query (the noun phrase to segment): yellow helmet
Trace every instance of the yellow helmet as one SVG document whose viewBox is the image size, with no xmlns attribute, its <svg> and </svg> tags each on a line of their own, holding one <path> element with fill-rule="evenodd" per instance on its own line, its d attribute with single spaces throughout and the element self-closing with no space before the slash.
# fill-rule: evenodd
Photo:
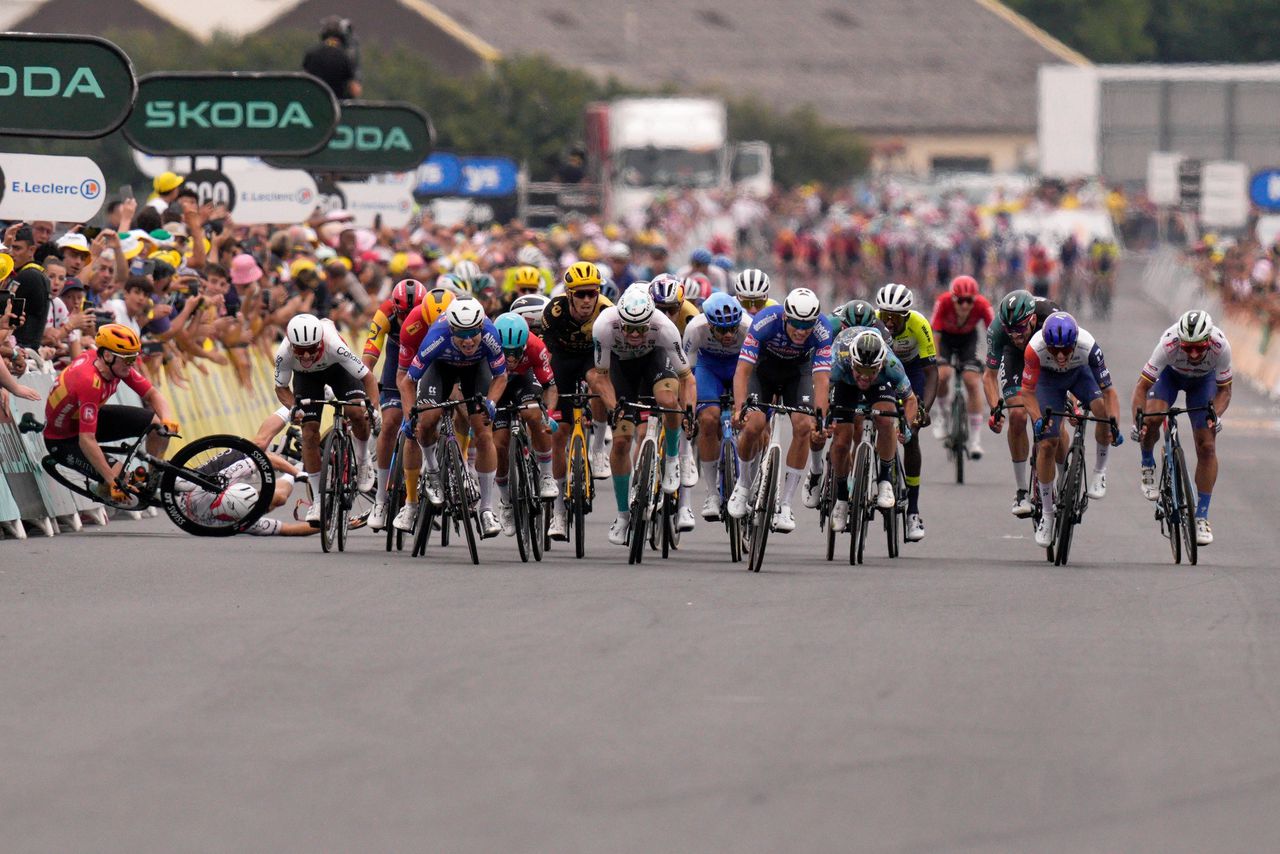
<svg viewBox="0 0 1280 854">
<path fill-rule="evenodd" d="M 422 313 L 429 326 L 441 317 L 454 298 L 453 293 L 443 288 L 436 287 L 427 292 L 421 304 Z"/>
<path fill-rule="evenodd" d="M 599 287 L 602 283 L 602 279 L 598 267 L 593 263 L 585 261 L 579 261 L 568 268 L 564 274 L 564 283 L 567 289 L 571 290 L 592 285 Z"/>
<path fill-rule="evenodd" d="M 599 257 L 599 253 L 598 249 L 594 243 L 587 242 L 581 245 L 579 249 L 579 256 L 581 260 L 595 262 Z"/>
<path fill-rule="evenodd" d="M 101 350 L 106 350 L 123 356 L 137 355 L 141 349 L 141 342 L 138 334 L 128 327 L 117 323 L 103 325 L 98 330 L 95 337 L 95 346 Z"/>
<path fill-rule="evenodd" d="M 516 268 L 513 277 L 512 282 L 514 289 L 527 288 L 531 287 L 541 289 L 543 284 L 543 280 L 541 274 L 535 267 L 526 265 Z"/>
</svg>

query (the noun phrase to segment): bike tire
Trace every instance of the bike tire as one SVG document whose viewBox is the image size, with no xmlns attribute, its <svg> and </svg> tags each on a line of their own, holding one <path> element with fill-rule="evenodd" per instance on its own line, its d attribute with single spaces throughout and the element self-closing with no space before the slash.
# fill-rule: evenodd
<svg viewBox="0 0 1280 854">
<path fill-rule="evenodd" d="M 520 561 L 528 563 L 532 551 L 531 538 L 528 523 L 528 507 L 526 503 L 527 471 L 524 458 L 523 435 L 513 430 L 509 443 L 508 464 L 507 468 L 509 483 L 508 495 L 515 528 L 515 538 Z"/>
<path fill-rule="evenodd" d="M 357 487 L 358 473 L 353 471 L 354 451 L 352 440 L 348 434 L 342 436 L 343 458 L 343 466 L 341 470 L 340 489 L 338 495 L 337 542 L 339 551 L 344 553 L 350 526 L 350 512 L 353 507 Z"/>
<path fill-rule="evenodd" d="M 580 452 L 574 455 L 571 468 L 572 486 L 570 493 L 570 520 L 575 558 L 582 559 L 585 555 L 585 541 L 586 491 L 589 475 L 584 447 Z"/>
<path fill-rule="evenodd" d="M 629 564 L 642 564 L 644 550 L 646 545 L 645 538 L 652 493 L 654 486 L 653 482 L 656 464 L 654 443 L 646 442 L 642 445 L 637 463 L 630 514 L 631 533 L 628 540 L 630 548 Z"/>
<path fill-rule="evenodd" d="M 860 442 L 854 454 L 853 471 L 853 485 L 850 495 L 850 517 L 848 525 L 850 536 L 849 561 L 850 565 L 857 565 L 863 562 L 865 539 L 868 527 L 867 514 L 868 483 L 870 464 L 870 446 Z"/>
<path fill-rule="evenodd" d="M 743 554 L 742 529 L 740 520 L 733 518 L 727 511 L 727 501 L 737 483 L 737 469 L 736 454 L 729 441 L 722 443 L 720 463 L 720 495 L 721 513 L 729 540 L 731 563 L 741 562 Z"/>
<path fill-rule="evenodd" d="M 835 533 L 832 514 L 835 505 L 836 489 L 836 483 L 834 471 L 834 460 L 829 449 L 825 461 L 823 478 L 820 491 L 819 508 L 819 519 L 820 527 L 825 527 L 826 541 L 826 557 L 827 561 L 833 561 L 835 550 Z"/>
<path fill-rule="evenodd" d="M 393 520 L 404 505 L 406 493 L 405 479 L 402 460 L 405 437 L 401 434 L 397 439 L 391 462 L 391 468 L 387 488 L 387 501 L 385 543 L 385 551 L 399 550 L 403 549 L 403 532 L 395 528 Z"/>
<path fill-rule="evenodd" d="M 964 473 L 968 435 L 967 416 L 967 406 L 964 395 L 959 392 L 959 386 L 962 382 L 961 373 L 956 371 L 952 381 L 958 384 L 957 390 L 953 394 L 951 410 L 951 437 L 952 451 L 954 458 L 956 483 L 962 485 L 964 481 Z"/>
<path fill-rule="evenodd" d="M 1162 462 L 1162 469 L 1158 502 L 1162 533 L 1168 539 L 1175 565 L 1182 564 L 1182 552 L 1181 517 L 1176 484 L 1177 479 L 1174 470 L 1177 464 L 1170 465 L 1167 452 Z"/>
<path fill-rule="evenodd" d="M 248 440 L 228 434 L 217 434 L 194 440 L 176 451 L 170 458 L 163 469 L 158 488 L 158 502 L 175 525 L 187 533 L 198 536 L 224 537 L 243 532 L 261 518 L 269 509 L 274 496 L 276 474 L 264 451 Z M 214 457 L 229 451 L 241 454 L 253 463 L 259 474 L 259 497 L 247 515 L 232 525 L 210 526 L 188 518 L 181 507 L 176 487 L 179 477 L 187 479 L 183 474 L 188 462 L 203 454 L 212 452 Z M 86 494 L 55 473 L 54 477 L 80 494 Z M 101 502 L 101 498 L 90 495 L 91 500 Z"/>
<path fill-rule="evenodd" d="M 336 547 L 336 533 L 334 526 L 337 510 L 337 491 L 336 487 L 342 462 L 339 458 L 340 451 L 336 439 L 336 431 L 331 430 L 322 444 L 321 455 L 322 462 L 319 481 L 319 495 L 318 499 L 321 503 L 320 524 L 320 532 L 322 551 L 327 554 Z"/>
<path fill-rule="evenodd" d="M 1187 467 L 1182 449 L 1179 445 L 1175 450 L 1175 455 L 1180 473 L 1180 484 L 1182 495 L 1182 536 L 1184 547 L 1184 552 L 1190 564 L 1194 566 L 1198 564 L 1198 544 L 1196 540 L 1195 527 L 1196 494 L 1192 485 L 1190 472 Z"/>
<path fill-rule="evenodd" d="M 902 501 L 902 491 L 903 479 L 900 475 L 899 463 L 895 462 L 892 471 L 892 480 L 896 499 L 894 507 L 881 511 L 884 515 L 884 524 L 888 551 L 888 555 L 891 559 L 899 557 L 899 512 Z"/>
<path fill-rule="evenodd" d="M 1069 561 L 1080 502 L 1081 480 L 1083 476 L 1083 461 L 1081 455 L 1073 451 L 1069 457 L 1067 471 L 1063 484 L 1063 488 L 1057 503 L 1055 519 L 1057 526 L 1055 565 L 1066 566 Z"/>
<path fill-rule="evenodd" d="M 453 498 L 449 505 L 457 510 L 464 533 L 472 563 L 477 566 L 479 562 L 476 527 L 478 519 L 470 504 L 466 483 L 466 475 L 460 449 L 456 442 L 449 442 L 446 451 L 450 480 L 452 484 L 451 495 L 446 499 Z"/>
<path fill-rule="evenodd" d="M 426 548 L 429 543 L 436 515 L 434 506 L 426 495 L 424 489 L 420 484 L 418 512 L 415 521 L 412 557 L 419 557 L 425 555 Z"/>
<path fill-rule="evenodd" d="M 780 448 L 771 445 L 763 463 L 766 468 L 762 471 L 760 489 L 756 497 L 756 504 L 752 511 L 755 518 L 753 535 L 751 539 L 749 570 L 756 573 L 761 571 L 777 498 L 777 489 L 778 467 L 780 463 Z"/>
</svg>

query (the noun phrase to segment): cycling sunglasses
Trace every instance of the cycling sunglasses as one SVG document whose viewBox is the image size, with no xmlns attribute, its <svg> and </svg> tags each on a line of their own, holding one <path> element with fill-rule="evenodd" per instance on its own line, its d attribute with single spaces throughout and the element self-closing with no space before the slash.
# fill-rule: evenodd
<svg viewBox="0 0 1280 854">
<path fill-rule="evenodd" d="M 787 320 L 786 323 L 794 329 L 805 331 L 811 329 L 815 326 L 817 321 L 816 320 L 806 321 Z"/>
<path fill-rule="evenodd" d="M 1075 348 L 1074 346 L 1066 347 L 1057 347 L 1050 345 L 1046 345 L 1048 350 L 1051 354 L 1056 356 L 1063 355 L 1069 355 L 1074 352 Z"/>
<path fill-rule="evenodd" d="M 1007 330 L 1011 332 L 1023 333 L 1029 330 L 1032 318 L 1028 317 L 1021 322 L 1016 324 L 1008 325 Z"/>
<path fill-rule="evenodd" d="M 571 291 L 570 292 L 571 297 L 575 299 L 584 300 L 594 299 L 599 296 L 599 290 L 583 290 L 579 289 Z"/>
<path fill-rule="evenodd" d="M 504 348 L 503 351 L 505 357 L 518 362 L 523 356 L 525 352 L 525 348 L 514 349 Z"/>
<path fill-rule="evenodd" d="M 724 335 L 736 332 L 739 328 L 739 324 L 727 325 L 721 325 L 709 324 L 709 328 L 712 334 L 717 335 Z"/>
<path fill-rule="evenodd" d="M 114 357 L 113 361 L 123 361 L 128 366 L 133 366 L 137 361 L 139 354 L 122 354 L 111 352 Z"/>
<path fill-rule="evenodd" d="M 964 305 L 971 304 L 975 302 L 974 298 L 970 297 L 953 297 L 953 302 L 957 304 Z"/>
<path fill-rule="evenodd" d="M 739 298 L 739 302 L 744 308 L 753 309 L 757 309 L 765 306 L 768 298 Z"/>
<path fill-rule="evenodd" d="M 480 336 L 483 331 L 483 327 L 479 328 L 466 330 L 455 330 L 451 331 L 452 336 L 456 338 L 465 340 L 474 338 Z"/>
<path fill-rule="evenodd" d="M 648 332 L 649 328 L 648 324 L 622 324 L 622 331 L 626 334 L 643 334 Z"/>
<path fill-rule="evenodd" d="M 854 374 L 867 378 L 873 378 L 879 374 L 882 368 L 875 366 L 855 365 L 852 366 Z"/>
<path fill-rule="evenodd" d="M 1189 356 L 1194 357 L 1200 357 L 1209 351 L 1210 347 L 1209 342 L 1193 342 L 1191 343 L 1180 343 L 1180 349 Z"/>
<path fill-rule="evenodd" d="M 322 343 L 318 343 L 310 346 L 302 346 L 294 345 L 293 348 L 295 355 L 302 356 L 314 356 L 319 354 L 322 348 Z"/>
</svg>

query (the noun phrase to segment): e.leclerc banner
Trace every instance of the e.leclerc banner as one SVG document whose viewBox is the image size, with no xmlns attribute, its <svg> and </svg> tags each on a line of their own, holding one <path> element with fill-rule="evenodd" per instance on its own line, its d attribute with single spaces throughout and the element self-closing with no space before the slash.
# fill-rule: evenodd
<svg viewBox="0 0 1280 854">
<path fill-rule="evenodd" d="M 0 196 L 0 220 L 47 220 L 73 222 L 87 222 L 97 215 L 106 194 L 102 171 L 94 161 L 86 157 L 0 153 L 0 173 L 3 183 L 3 192 Z"/>
<path fill-rule="evenodd" d="M 137 87 L 131 62 L 121 49 L 107 40 L 94 36 L 2 33 L 0 37 L 0 135 L 75 138 L 94 138 L 107 135 L 124 123 L 132 108 Z"/>
<path fill-rule="evenodd" d="M 306 155 L 325 146 L 338 121 L 338 103 L 327 86 L 317 78 L 303 73 L 183 73 L 148 74 L 139 80 L 136 107 L 124 127 L 124 135 L 135 148 L 153 155 Z"/>
<path fill-rule="evenodd" d="M 268 162 L 281 168 L 300 168 L 314 172 L 357 173 L 397 172 L 415 169 L 431 152 L 435 135 L 429 116 L 411 104 L 394 102 L 342 101 L 339 123 L 325 147 L 311 155 L 295 158 L 271 157 Z"/>
</svg>

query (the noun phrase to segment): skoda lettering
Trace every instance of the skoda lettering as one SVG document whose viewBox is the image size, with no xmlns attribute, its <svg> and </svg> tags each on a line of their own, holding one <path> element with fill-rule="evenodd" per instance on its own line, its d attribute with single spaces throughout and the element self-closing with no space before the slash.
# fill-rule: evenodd
<svg viewBox="0 0 1280 854">
<path fill-rule="evenodd" d="M 313 172 L 367 173 L 408 171 L 416 168 L 430 153 L 434 137 L 434 131 L 427 116 L 411 104 L 346 101 L 342 104 L 342 118 L 325 148 L 315 154 L 299 158 L 268 158 L 270 164 L 283 168 L 303 168 Z"/>
<path fill-rule="evenodd" d="M 41 137 L 91 138 L 103 136 L 117 129 L 131 113 L 136 88 L 132 66 L 122 51 L 109 41 L 91 36 L 41 35 L 21 33 L 0 33 L 0 135 Z"/>
<path fill-rule="evenodd" d="M 269 129 L 290 127 L 313 128 L 314 123 L 299 102 L 290 102 L 282 108 L 271 102 L 263 101 L 252 101 L 244 103 L 233 101 L 208 102 L 204 101 L 193 103 L 185 101 L 156 101 L 145 104 L 146 127 L 163 129 L 195 127 L 204 128 L 235 129 L 246 128 Z"/>
</svg>

